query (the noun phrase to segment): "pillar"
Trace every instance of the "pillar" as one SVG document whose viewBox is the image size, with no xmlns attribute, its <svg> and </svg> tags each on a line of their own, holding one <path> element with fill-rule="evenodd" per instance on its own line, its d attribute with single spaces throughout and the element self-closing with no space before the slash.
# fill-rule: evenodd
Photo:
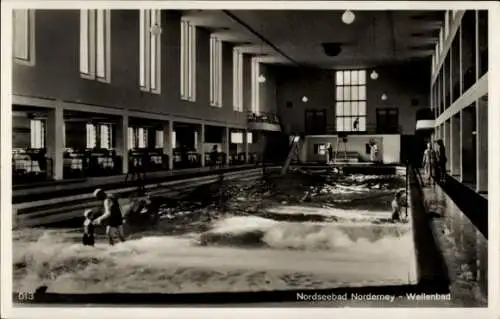
<svg viewBox="0 0 500 319">
<path fill-rule="evenodd" d="M 476 105 L 476 156 L 477 160 L 476 177 L 476 191 L 482 193 L 487 193 L 488 189 L 488 105 L 486 101 L 479 99 Z"/>
<path fill-rule="evenodd" d="M 205 141 L 205 126 L 204 124 L 200 124 L 200 125 L 197 137 L 197 146 L 198 152 L 200 155 L 200 161 L 201 167 L 204 167 L 205 165 L 205 149 L 204 145 Z"/>
<path fill-rule="evenodd" d="M 173 167 L 173 140 L 172 142 L 173 134 L 173 122 L 174 121 L 170 120 L 169 121 L 163 122 L 163 153 L 164 155 L 168 155 L 168 169 L 172 169 Z"/>
<path fill-rule="evenodd" d="M 474 182 L 475 178 L 476 171 L 474 167 L 473 168 L 474 162 L 470 159 L 473 159 L 476 155 L 473 151 L 472 139 L 476 137 L 472 135 L 473 128 L 471 119 L 470 112 L 467 108 L 462 110 L 461 125 L 461 133 L 462 155 L 462 161 L 461 182 Z"/>
<path fill-rule="evenodd" d="M 224 164 L 227 165 L 229 164 L 229 153 L 230 135 L 230 130 L 228 127 L 224 127 L 223 129 L 222 144 L 222 153 L 223 151 L 226 155 Z"/>
<path fill-rule="evenodd" d="M 47 157 L 52 160 L 52 178 L 55 180 L 63 180 L 63 163 L 64 141 L 64 111 L 62 106 L 57 105 L 55 109 L 51 109 L 48 114 L 46 130 L 46 143 Z"/>
<path fill-rule="evenodd" d="M 446 163 L 446 171 L 448 172 L 450 169 L 450 144 L 450 120 L 446 120 L 444 123 L 444 135 L 443 142 L 445 146 L 445 155 L 448 160 Z"/>
<path fill-rule="evenodd" d="M 245 163 L 248 163 L 249 161 L 249 157 L 248 159 L 249 153 L 249 149 L 248 136 L 249 132 L 246 130 L 244 130 L 243 133 L 243 144 L 245 159 Z"/>
<path fill-rule="evenodd" d="M 128 115 L 122 115 L 117 124 L 116 135 L 116 150 L 118 155 L 122 157 L 122 173 L 125 174 L 128 172 L 128 135 L 129 119 Z"/>
<path fill-rule="evenodd" d="M 461 169 L 460 167 L 461 165 L 460 160 L 461 156 L 460 135 L 460 116 L 454 115 L 456 116 L 451 117 L 450 122 L 450 145 L 448 146 L 450 150 L 450 155 L 449 159 L 450 165 L 450 176 L 460 176 Z"/>
</svg>

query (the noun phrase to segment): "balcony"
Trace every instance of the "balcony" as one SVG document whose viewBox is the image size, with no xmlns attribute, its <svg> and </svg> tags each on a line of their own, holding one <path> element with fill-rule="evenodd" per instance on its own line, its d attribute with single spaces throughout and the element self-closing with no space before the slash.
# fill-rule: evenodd
<svg viewBox="0 0 500 319">
<path fill-rule="evenodd" d="M 337 131 L 335 127 L 327 127 L 327 135 L 336 135 L 340 134 L 351 135 L 367 135 L 384 134 L 391 135 L 398 134 L 402 134 L 403 130 L 401 125 L 394 125 L 382 127 L 375 124 L 366 124 L 366 130 L 362 131 L 355 130 L 353 131 Z"/>
<path fill-rule="evenodd" d="M 281 132 L 281 125 L 278 116 L 274 113 L 266 112 L 257 114 L 248 112 L 248 129 L 252 130 Z"/>
</svg>

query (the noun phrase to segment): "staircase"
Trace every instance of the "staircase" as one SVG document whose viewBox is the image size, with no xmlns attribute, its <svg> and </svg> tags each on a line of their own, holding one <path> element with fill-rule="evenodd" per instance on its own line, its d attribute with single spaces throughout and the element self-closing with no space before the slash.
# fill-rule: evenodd
<svg viewBox="0 0 500 319">
<path fill-rule="evenodd" d="M 286 174 L 289 167 L 293 159 L 299 159 L 301 147 L 303 146 L 302 139 L 300 136 L 296 135 L 292 135 L 291 138 L 290 146 L 288 154 L 282 167 L 281 172 L 282 175 Z"/>
</svg>

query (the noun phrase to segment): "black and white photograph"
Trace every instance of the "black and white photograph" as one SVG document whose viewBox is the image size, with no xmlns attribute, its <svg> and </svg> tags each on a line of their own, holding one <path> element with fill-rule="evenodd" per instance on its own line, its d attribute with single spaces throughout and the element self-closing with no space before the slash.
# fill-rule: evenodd
<svg viewBox="0 0 500 319">
<path fill-rule="evenodd" d="M 8 265 L 11 290 L 6 295 L 13 308 L 54 307 L 180 307 L 487 308 L 500 297 L 488 295 L 500 269 L 488 270 L 488 199 L 492 108 L 489 104 L 489 67 L 492 9 L 497 3 L 460 7 L 455 4 L 392 9 L 387 2 L 371 1 L 366 8 L 339 1 L 336 8 L 319 5 L 295 8 L 294 1 L 278 1 L 281 5 L 238 8 L 235 2 L 189 5 L 189 1 L 121 2 L 116 1 L 52 5 L 6 6 L 12 27 L 7 38 L 2 37 L 2 73 L 9 71 L 10 84 L 1 88 L 10 98 L 2 100 L 2 183 L 8 183 L 10 198 L 2 197 L 2 232 L 8 235 L 11 251 L 8 259 L 2 258 L 2 273 Z"/>
</svg>

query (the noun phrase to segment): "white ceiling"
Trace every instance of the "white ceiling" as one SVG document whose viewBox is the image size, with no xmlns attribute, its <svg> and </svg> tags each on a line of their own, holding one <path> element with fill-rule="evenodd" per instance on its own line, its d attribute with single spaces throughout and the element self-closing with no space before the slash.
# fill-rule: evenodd
<svg viewBox="0 0 500 319">
<path fill-rule="evenodd" d="M 207 28 L 216 33 L 222 40 L 253 48 L 247 52 L 253 54 L 265 54 L 277 57 L 265 63 L 285 63 L 330 69 L 348 67 L 368 67 L 430 57 L 437 39 L 438 31 L 444 20 L 444 11 L 354 11 L 357 19 L 350 25 L 344 24 L 341 19 L 343 11 L 281 10 L 235 10 L 227 11 L 205 10 L 184 11 L 182 16 L 198 26 Z M 336 42 L 342 44 L 342 51 L 338 56 L 332 57 L 326 55 L 321 44 L 325 42 Z"/>
</svg>

